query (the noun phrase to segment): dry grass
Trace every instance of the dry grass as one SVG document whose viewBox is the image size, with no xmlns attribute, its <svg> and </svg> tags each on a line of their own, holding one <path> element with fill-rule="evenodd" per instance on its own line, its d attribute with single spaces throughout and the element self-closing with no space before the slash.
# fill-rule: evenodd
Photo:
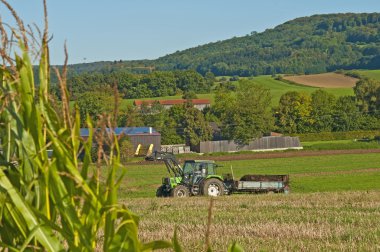
<svg viewBox="0 0 380 252">
<path fill-rule="evenodd" d="M 322 74 L 305 75 L 293 76 L 287 76 L 283 77 L 284 79 L 300 84 L 308 86 L 326 88 L 347 88 L 354 87 L 358 79 L 347 76 L 341 74 L 331 73 L 324 73 Z"/>
<path fill-rule="evenodd" d="M 227 246 L 233 241 L 237 241 L 248 251 L 336 251 L 371 251 L 380 250 L 380 191 L 372 191 L 368 192 L 314 193 L 305 194 L 237 195 L 220 197 L 215 200 L 210 235 L 211 245 L 215 251 L 226 251 Z M 144 242 L 156 239 L 171 239 L 175 228 L 178 228 L 179 238 L 186 251 L 203 251 L 207 226 L 209 199 L 204 197 L 194 197 L 185 199 L 128 199 L 125 203 L 137 214 L 142 217 L 139 232 L 140 237 Z"/>
</svg>

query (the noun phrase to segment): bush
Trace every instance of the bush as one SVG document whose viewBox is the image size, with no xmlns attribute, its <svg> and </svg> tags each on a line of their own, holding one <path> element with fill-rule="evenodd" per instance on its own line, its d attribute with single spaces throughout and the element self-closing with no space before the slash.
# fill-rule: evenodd
<svg viewBox="0 0 380 252">
<path fill-rule="evenodd" d="M 233 81 L 239 81 L 240 77 L 239 79 L 239 76 L 235 75 L 233 76 L 228 80 Z"/>
<path fill-rule="evenodd" d="M 128 137 L 124 137 L 119 140 L 120 159 L 123 162 L 128 162 L 134 155 L 134 147 L 132 143 L 130 141 Z"/>
<path fill-rule="evenodd" d="M 196 93 L 193 91 L 187 91 L 189 92 L 185 92 L 182 97 L 182 98 L 187 100 L 192 99 L 196 99 L 198 98 Z"/>
</svg>

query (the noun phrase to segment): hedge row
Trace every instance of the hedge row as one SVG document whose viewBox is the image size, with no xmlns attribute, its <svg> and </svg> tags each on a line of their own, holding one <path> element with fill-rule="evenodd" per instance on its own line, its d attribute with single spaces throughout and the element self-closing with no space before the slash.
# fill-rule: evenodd
<svg viewBox="0 0 380 252">
<path fill-rule="evenodd" d="M 295 134 L 291 136 L 297 136 L 301 139 L 299 140 L 305 142 L 314 141 L 324 141 L 339 140 L 343 140 L 364 139 L 374 139 L 379 137 L 380 136 L 380 132 L 379 130 L 376 130 L 372 131 L 359 131 L 337 132 L 325 132 L 315 133 Z"/>
</svg>

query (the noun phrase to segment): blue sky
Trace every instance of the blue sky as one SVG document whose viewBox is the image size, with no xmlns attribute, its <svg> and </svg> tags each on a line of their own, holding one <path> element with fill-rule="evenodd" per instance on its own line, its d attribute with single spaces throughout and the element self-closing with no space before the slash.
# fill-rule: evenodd
<svg viewBox="0 0 380 252">
<path fill-rule="evenodd" d="M 152 59 L 177 51 L 215 41 L 227 39 L 236 36 L 242 36 L 254 31 L 260 32 L 297 17 L 329 13 L 358 12 L 380 12 L 380 0 L 321 0 L 317 1 L 297 0 L 268 0 L 264 1 L 248 0 L 104 0 L 48 0 L 48 4 L 50 32 L 53 36 L 50 46 L 51 50 L 51 60 L 53 64 L 62 64 L 64 59 L 63 46 L 66 39 L 68 48 L 70 64 L 87 62 L 115 60 Z M 35 23 L 40 26 L 43 18 L 42 0 L 8 0 L 13 6 L 26 23 Z M 4 21 L 10 18 L 1 4 L 0 13 Z"/>
</svg>

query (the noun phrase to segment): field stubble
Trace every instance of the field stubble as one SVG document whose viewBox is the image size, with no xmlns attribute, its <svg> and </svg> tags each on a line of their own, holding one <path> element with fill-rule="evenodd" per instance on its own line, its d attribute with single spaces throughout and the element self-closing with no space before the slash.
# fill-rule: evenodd
<svg viewBox="0 0 380 252">
<path fill-rule="evenodd" d="M 300 250 L 317 251 L 323 250 L 346 251 L 371 251 L 380 249 L 380 191 L 365 191 L 361 192 L 337 192 L 297 194 L 234 195 L 217 198 L 214 204 L 210 238 L 214 251 L 224 251 L 232 241 L 237 241 L 247 251 L 296 251 Z M 207 217 L 209 198 L 203 197 L 192 197 L 184 199 L 159 199 L 149 198 L 129 199 L 124 202 L 127 206 L 141 217 L 139 237 L 146 242 L 155 239 L 171 239 L 177 226 L 179 238 L 186 251 L 204 251 L 205 231 L 207 227 Z"/>
</svg>

